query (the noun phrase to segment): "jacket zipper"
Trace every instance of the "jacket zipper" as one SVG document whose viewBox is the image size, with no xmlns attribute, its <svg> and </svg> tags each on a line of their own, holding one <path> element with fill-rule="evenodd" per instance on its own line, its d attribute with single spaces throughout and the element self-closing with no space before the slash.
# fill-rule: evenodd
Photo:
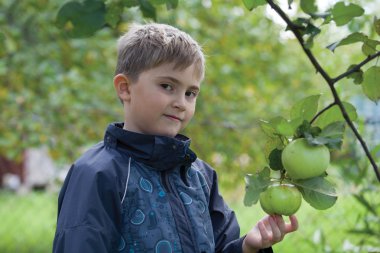
<svg viewBox="0 0 380 253">
<path fill-rule="evenodd" d="M 186 219 L 186 224 L 189 229 L 190 235 L 191 235 L 191 239 L 193 243 L 193 246 L 198 250 L 194 252 L 199 252 L 194 235 L 192 228 L 192 226 L 188 223 L 190 223 L 188 215 L 184 206 L 182 200 L 179 195 L 177 191 L 173 190 L 173 189 L 169 181 L 168 176 L 166 171 L 162 171 L 164 172 L 161 172 L 161 180 L 164 187 L 168 193 L 170 193 L 174 194 L 177 199 L 179 200 L 181 207 L 182 211 L 185 215 Z"/>
</svg>

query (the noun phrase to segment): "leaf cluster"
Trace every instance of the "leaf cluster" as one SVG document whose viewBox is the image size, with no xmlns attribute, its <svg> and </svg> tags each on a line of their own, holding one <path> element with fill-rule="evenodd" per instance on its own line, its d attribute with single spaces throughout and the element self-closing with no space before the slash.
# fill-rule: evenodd
<svg viewBox="0 0 380 253">
<path fill-rule="evenodd" d="M 361 6 L 353 3 L 347 3 L 344 1 L 338 1 L 330 8 L 319 13 L 315 0 L 299 0 L 299 6 L 304 15 L 293 20 L 288 25 L 287 30 L 295 31 L 302 39 L 302 42 L 305 49 L 312 49 L 315 38 L 320 34 L 324 26 L 334 23 L 336 26 L 341 27 L 348 25 L 356 18 L 363 16 L 365 12 Z M 380 99 L 380 89 L 378 83 L 380 76 L 380 67 L 376 66 L 372 66 L 366 70 L 362 70 L 360 65 L 350 65 L 346 72 L 345 77 L 353 79 L 355 84 L 361 84 L 363 92 L 369 99 L 377 103 Z M 330 44 L 326 47 L 333 52 L 339 47 L 356 43 L 361 43 L 361 50 L 365 57 L 379 56 L 379 48 L 380 42 L 379 38 L 372 39 L 367 35 L 362 32 L 355 31 L 343 38 Z M 247 9 L 252 10 L 257 7 L 273 1 L 253 0 L 242 0 Z M 375 16 L 373 20 L 372 27 L 376 34 L 380 36 L 380 20 Z M 288 0 L 289 9 L 294 4 L 294 0 Z M 337 81 L 340 79 L 336 79 L 332 81 Z"/>
<path fill-rule="evenodd" d="M 262 123 L 262 129 L 269 138 L 266 149 L 266 155 L 271 170 L 281 172 L 281 180 L 289 180 L 299 188 L 305 200 L 312 206 L 318 209 L 325 209 L 332 206 L 336 200 L 335 191 L 331 184 L 326 180 L 327 175 L 308 179 L 301 182 L 288 177 L 280 159 L 282 151 L 289 141 L 299 138 L 305 138 L 310 145 L 326 145 L 330 150 L 341 148 L 346 122 L 361 142 L 363 148 L 372 164 L 380 181 L 377 167 L 364 142 L 353 123 L 357 117 L 355 107 L 341 100 L 334 86 L 336 82 L 346 77 L 354 80 L 354 84 L 361 84 L 363 92 L 368 98 L 376 103 L 380 100 L 380 90 L 378 84 L 380 70 L 379 66 L 372 66 L 366 70 L 362 70 L 363 66 L 371 60 L 380 56 L 377 46 L 380 44 L 379 40 L 373 39 L 361 32 L 354 32 L 342 39 L 326 47 L 333 52 L 337 47 L 357 43 L 362 43 L 362 53 L 368 58 L 358 64 L 350 65 L 346 72 L 335 78 L 331 78 L 321 66 L 311 51 L 315 39 L 321 32 L 323 26 L 333 22 L 338 27 L 348 25 L 353 19 L 364 15 L 364 9 L 356 4 L 339 1 L 329 9 L 320 14 L 314 0 L 299 0 L 299 6 L 305 16 L 291 20 L 279 6 L 271 0 L 264 1 L 250 0 L 242 0 L 246 7 L 251 10 L 261 5 L 268 4 L 274 9 L 287 24 L 287 29 L 293 32 L 312 64 L 325 80 L 333 93 L 334 99 L 333 103 L 317 113 L 319 95 L 311 96 L 299 102 L 291 109 L 290 118 L 278 117 Z M 373 28 L 378 36 L 380 23 L 375 16 L 373 24 Z M 289 0 L 288 4 L 290 9 L 294 1 Z M 247 200 L 246 203 L 255 203 L 256 198 L 252 202 Z M 251 189 L 258 190 L 247 186 L 247 192 Z M 247 197 L 254 195 L 250 193 Z"/>
<path fill-rule="evenodd" d="M 157 7 L 165 4 L 167 9 L 172 9 L 176 8 L 178 4 L 178 0 L 92 0 L 76 1 L 75 0 L 64 3 L 57 14 L 56 25 L 64 31 L 65 31 L 68 36 L 75 38 L 80 38 L 92 36 L 96 32 L 101 29 L 108 26 L 114 28 L 122 21 L 122 17 L 124 12 L 124 8 L 130 8 L 135 7 L 140 9 L 144 17 L 156 20 L 157 18 Z"/>
<path fill-rule="evenodd" d="M 294 184 L 300 190 L 305 201 L 315 208 L 321 210 L 329 208 L 335 204 L 337 197 L 333 184 L 327 179 L 328 175 L 324 175 L 302 180 L 294 180 L 287 175 L 281 159 L 282 151 L 290 141 L 300 138 L 304 138 L 312 145 L 326 145 L 331 150 L 337 150 L 341 148 L 345 129 L 345 124 L 339 111 L 335 106 L 328 107 L 322 113 L 318 113 L 320 95 L 312 95 L 297 102 L 290 108 L 290 117 L 286 118 L 279 116 L 267 121 L 262 121 L 261 127 L 268 139 L 265 150 L 268 163 L 269 166 L 255 174 L 246 175 L 246 193 L 244 201 L 245 205 L 251 205 L 257 203 L 260 193 L 264 191 L 274 181 L 284 181 Z M 350 113 L 353 120 L 357 118 L 356 110 L 351 104 L 345 103 L 348 108 L 351 108 Z M 280 173 L 280 178 L 277 174 Z"/>
</svg>

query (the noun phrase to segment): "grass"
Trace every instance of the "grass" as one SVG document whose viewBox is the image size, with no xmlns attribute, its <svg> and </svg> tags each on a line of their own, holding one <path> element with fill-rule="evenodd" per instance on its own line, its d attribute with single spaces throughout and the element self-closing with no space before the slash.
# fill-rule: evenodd
<svg viewBox="0 0 380 253">
<path fill-rule="evenodd" d="M 288 253 L 300 252 L 311 253 L 325 253 L 329 252 L 334 253 L 358 253 L 379 252 L 377 248 L 373 251 L 352 246 L 358 244 L 365 239 L 368 235 L 354 235 L 346 232 L 354 227 L 360 221 L 359 217 L 365 212 L 364 208 L 360 205 L 349 195 L 339 196 L 337 203 L 330 209 L 323 211 L 319 211 L 312 208 L 304 201 L 297 215 L 300 227 L 298 231 L 287 235 L 283 241 L 274 246 L 275 252 Z M 7 192 L 0 191 L 0 215 L 1 219 L 0 228 L 0 253 L 46 253 L 51 252 L 53 236 L 55 231 L 57 195 L 43 192 L 35 192 L 25 195 L 17 195 Z M 242 235 L 248 232 L 264 214 L 259 205 L 255 205 L 251 207 L 244 207 L 242 197 L 235 197 L 233 201 L 228 201 L 230 205 L 236 212 L 241 228 Z M 378 198 L 378 194 L 374 193 L 373 198 Z M 377 247 L 380 248 L 380 240 L 379 238 Z"/>
<path fill-rule="evenodd" d="M 55 229 L 57 195 L 41 192 L 34 192 L 24 195 L 17 195 L 8 192 L 0 191 L 0 215 L 1 219 L 0 232 L 0 253 L 44 253 L 51 252 L 52 248 L 52 242 Z"/>
</svg>

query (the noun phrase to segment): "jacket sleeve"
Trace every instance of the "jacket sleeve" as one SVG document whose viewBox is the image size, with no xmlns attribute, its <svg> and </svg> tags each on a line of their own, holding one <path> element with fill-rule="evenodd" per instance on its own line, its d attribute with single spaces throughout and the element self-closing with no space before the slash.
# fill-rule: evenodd
<svg viewBox="0 0 380 253">
<path fill-rule="evenodd" d="M 53 253 L 81 253 L 85 252 L 100 253 L 105 253 L 116 252 L 120 237 L 119 226 L 121 218 L 120 209 L 120 196 L 117 191 L 115 179 L 112 174 L 108 175 L 105 171 L 97 171 L 89 167 L 83 166 L 72 166 L 66 178 L 59 195 L 58 202 L 58 214 L 57 227 L 53 245 Z"/>
<path fill-rule="evenodd" d="M 215 253 L 242 253 L 242 244 L 245 237 L 246 236 L 240 237 L 240 228 L 234 211 L 230 209 L 219 192 L 218 186 L 217 175 L 215 171 L 212 169 L 205 172 L 208 174 L 207 178 L 211 181 L 209 185 L 211 185 L 210 190 L 210 195 L 209 210 L 212 222 L 214 234 L 215 244 Z M 273 253 L 272 248 L 269 248 L 258 251 L 261 253 Z M 212 167 L 205 165 L 210 168 Z"/>
</svg>

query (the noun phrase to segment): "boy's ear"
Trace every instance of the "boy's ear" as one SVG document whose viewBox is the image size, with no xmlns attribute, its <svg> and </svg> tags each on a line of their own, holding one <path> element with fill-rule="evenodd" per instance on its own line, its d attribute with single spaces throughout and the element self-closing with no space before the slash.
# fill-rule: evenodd
<svg viewBox="0 0 380 253">
<path fill-rule="evenodd" d="M 123 74 L 117 74 L 114 78 L 113 80 L 115 89 L 120 100 L 124 103 L 124 102 L 128 102 L 130 99 L 130 83 L 127 76 Z"/>
</svg>

